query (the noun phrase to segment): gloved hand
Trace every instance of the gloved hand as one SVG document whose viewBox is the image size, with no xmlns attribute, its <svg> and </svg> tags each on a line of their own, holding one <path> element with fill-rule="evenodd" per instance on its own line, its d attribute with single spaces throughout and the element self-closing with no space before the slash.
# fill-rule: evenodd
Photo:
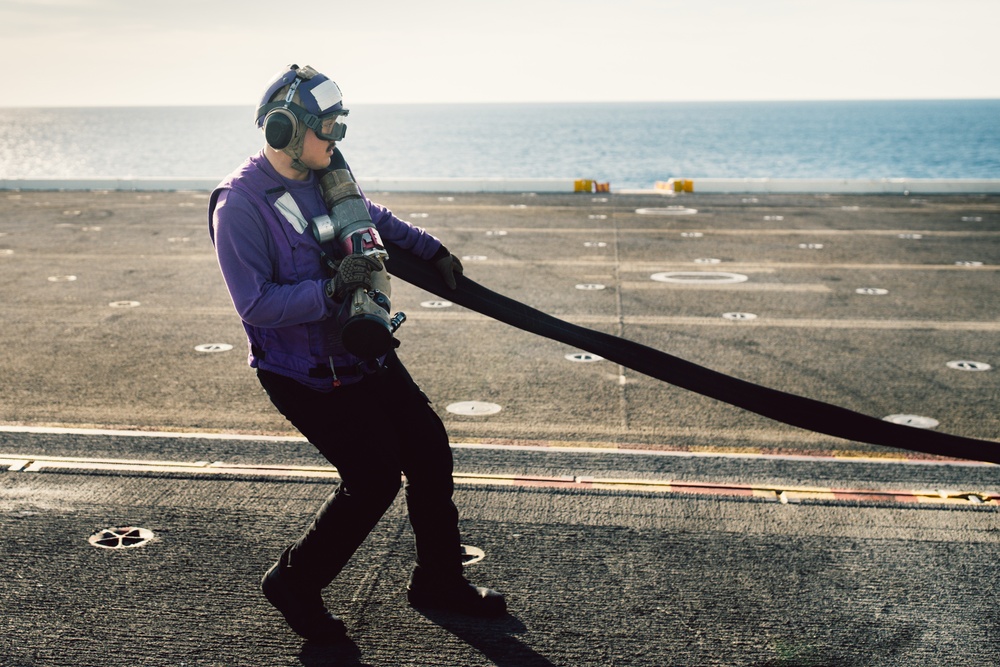
<svg viewBox="0 0 1000 667">
<path fill-rule="evenodd" d="M 371 272 L 382 269 L 381 263 L 377 259 L 359 254 L 353 254 L 345 257 L 340 263 L 333 281 L 333 297 L 338 301 L 343 301 L 345 297 L 359 288 L 363 288 L 367 291 L 372 288 Z"/>
<path fill-rule="evenodd" d="M 442 246 L 431 260 L 437 270 L 441 275 L 447 285 L 450 289 L 457 289 L 456 275 L 463 275 L 463 267 L 460 260 L 449 252 L 444 246 Z"/>
</svg>

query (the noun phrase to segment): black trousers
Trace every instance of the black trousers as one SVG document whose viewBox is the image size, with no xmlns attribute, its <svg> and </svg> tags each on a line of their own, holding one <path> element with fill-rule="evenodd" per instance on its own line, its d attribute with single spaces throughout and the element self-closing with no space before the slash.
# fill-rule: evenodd
<svg viewBox="0 0 1000 667">
<path fill-rule="evenodd" d="M 457 509 L 453 502 L 452 455 L 445 427 L 394 352 L 381 370 L 356 384 L 341 386 L 328 393 L 317 392 L 290 378 L 266 371 L 258 371 L 258 378 L 274 405 L 337 469 L 342 481 L 320 508 L 310 526 L 281 556 L 285 562 L 301 579 L 325 588 L 338 574 L 393 502 L 400 488 L 403 474 L 408 516 L 415 536 L 416 564 L 433 576 L 449 577 L 463 572 Z"/>
</svg>

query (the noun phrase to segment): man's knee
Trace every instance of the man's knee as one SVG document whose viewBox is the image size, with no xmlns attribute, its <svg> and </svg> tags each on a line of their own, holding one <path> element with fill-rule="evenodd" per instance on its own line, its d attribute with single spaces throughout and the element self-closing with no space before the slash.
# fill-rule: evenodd
<svg viewBox="0 0 1000 667">
<path fill-rule="evenodd" d="M 339 494 L 350 503 L 356 503 L 363 506 L 380 508 L 382 512 L 390 506 L 398 494 L 401 487 L 401 474 L 397 471 L 368 471 L 368 474 L 361 476 L 353 476 L 342 482 Z"/>
</svg>

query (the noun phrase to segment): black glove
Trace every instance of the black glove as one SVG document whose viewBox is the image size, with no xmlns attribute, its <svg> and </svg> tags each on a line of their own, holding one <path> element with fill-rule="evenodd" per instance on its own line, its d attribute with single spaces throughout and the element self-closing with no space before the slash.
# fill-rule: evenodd
<svg viewBox="0 0 1000 667">
<path fill-rule="evenodd" d="M 442 245 L 430 260 L 441 275 L 447 285 L 451 289 L 457 289 L 456 275 L 463 275 L 463 267 L 460 260 L 452 254 Z"/>
<path fill-rule="evenodd" d="M 372 288 L 371 272 L 382 269 L 381 263 L 376 259 L 358 254 L 347 255 L 341 262 L 333 281 L 333 298 L 339 301 L 343 301 L 345 297 L 359 288 L 363 288 L 367 291 Z"/>
</svg>

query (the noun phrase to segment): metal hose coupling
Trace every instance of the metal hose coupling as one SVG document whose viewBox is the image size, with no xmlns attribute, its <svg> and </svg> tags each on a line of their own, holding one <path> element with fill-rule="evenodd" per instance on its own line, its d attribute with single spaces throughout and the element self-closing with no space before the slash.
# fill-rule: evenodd
<svg viewBox="0 0 1000 667">
<path fill-rule="evenodd" d="M 330 169 L 320 175 L 320 189 L 330 215 L 316 218 L 311 226 L 314 237 L 320 244 L 333 243 L 339 246 L 345 255 L 360 254 L 374 261 L 379 267 L 371 271 L 371 289 L 359 288 L 343 302 L 337 316 L 342 328 L 342 342 L 347 351 L 367 361 L 383 356 L 397 345 L 392 335 L 405 320 L 405 314 L 398 313 L 390 319 L 391 301 L 390 277 L 384 266 L 388 254 L 363 199 L 359 188 L 339 151 L 335 150 Z"/>
</svg>

